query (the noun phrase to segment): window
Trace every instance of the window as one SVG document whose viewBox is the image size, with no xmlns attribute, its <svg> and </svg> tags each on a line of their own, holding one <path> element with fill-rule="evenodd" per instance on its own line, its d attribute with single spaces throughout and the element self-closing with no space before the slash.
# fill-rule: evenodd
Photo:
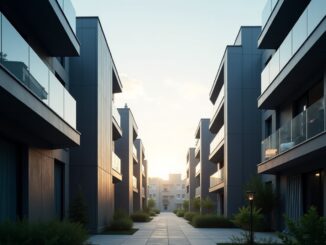
<svg viewBox="0 0 326 245">
<path fill-rule="evenodd" d="M 180 199 L 180 194 L 177 194 L 177 198 Z"/>
<path fill-rule="evenodd" d="M 185 194 L 182 194 L 182 198 L 184 199 L 185 198 Z"/>
</svg>

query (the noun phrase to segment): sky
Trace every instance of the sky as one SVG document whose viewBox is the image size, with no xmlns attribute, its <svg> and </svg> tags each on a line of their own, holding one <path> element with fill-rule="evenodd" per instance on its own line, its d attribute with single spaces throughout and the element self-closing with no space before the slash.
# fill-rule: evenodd
<svg viewBox="0 0 326 245">
<path fill-rule="evenodd" d="M 187 148 L 195 146 L 194 133 L 201 118 L 211 118 L 213 107 L 209 100 L 209 93 L 211 88 L 226 46 L 233 43 L 241 25 L 261 25 L 261 14 L 266 1 L 262 0 L 91 0 L 72 0 L 77 16 L 99 16 L 114 60 L 123 85 L 123 92 L 117 96 L 115 102 L 118 107 L 122 107 L 127 103 L 133 113 L 139 129 L 139 136 L 143 141 L 145 148 L 145 154 L 149 164 L 149 176 L 167 177 L 169 173 L 184 173 L 185 169 Z"/>
</svg>

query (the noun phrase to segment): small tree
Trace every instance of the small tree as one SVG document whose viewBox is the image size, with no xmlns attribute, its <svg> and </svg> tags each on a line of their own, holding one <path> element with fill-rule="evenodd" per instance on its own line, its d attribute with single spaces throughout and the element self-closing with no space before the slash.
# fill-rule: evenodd
<svg viewBox="0 0 326 245">
<path fill-rule="evenodd" d="M 147 208 L 148 206 L 149 210 L 152 210 L 156 205 L 156 203 L 154 199 L 150 198 L 147 203 Z"/>
<path fill-rule="evenodd" d="M 88 222 L 87 211 L 87 206 L 82 191 L 80 186 L 79 189 L 75 197 L 70 204 L 69 213 L 69 217 L 70 221 L 81 224 L 85 227 Z"/>
<path fill-rule="evenodd" d="M 208 196 L 204 199 L 203 199 L 201 204 L 202 206 L 205 210 L 205 212 L 210 213 L 212 213 L 214 207 L 214 203 L 210 197 Z"/>
<path fill-rule="evenodd" d="M 183 203 L 183 208 L 185 211 L 186 212 L 190 211 L 189 210 L 189 200 L 184 200 Z"/>
<path fill-rule="evenodd" d="M 192 206 L 195 211 L 198 212 L 200 211 L 201 203 L 200 198 L 196 198 L 192 199 Z"/>
</svg>

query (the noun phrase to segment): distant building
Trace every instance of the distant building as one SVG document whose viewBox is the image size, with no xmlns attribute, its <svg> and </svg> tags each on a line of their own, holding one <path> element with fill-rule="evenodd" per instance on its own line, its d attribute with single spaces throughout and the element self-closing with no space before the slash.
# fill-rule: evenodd
<svg viewBox="0 0 326 245">
<path fill-rule="evenodd" d="M 181 178 L 181 174 L 170 174 L 168 180 L 164 180 L 160 178 L 149 178 L 148 183 L 149 183 L 148 188 L 148 196 L 150 199 L 154 199 L 156 203 L 156 207 L 162 211 L 172 211 L 176 209 L 181 209 L 183 202 L 186 198 L 186 192 L 185 183 L 186 181 Z"/>
</svg>

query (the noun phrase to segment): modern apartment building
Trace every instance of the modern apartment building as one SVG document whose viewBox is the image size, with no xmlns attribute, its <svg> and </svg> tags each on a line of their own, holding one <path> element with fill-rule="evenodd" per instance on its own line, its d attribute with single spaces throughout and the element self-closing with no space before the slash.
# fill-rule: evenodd
<svg viewBox="0 0 326 245">
<path fill-rule="evenodd" d="M 252 27 L 241 27 L 234 44 L 227 46 L 212 87 L 210 93 L 210 99 L 214 106 L 212 116 L 209 123 L 209 129 L 214 136 L 209 147 L 209 160 L 215 164 L 215 173 L 210 176 L 209 193 L 217 193 L 217 213 L 230 217 L 243 205 L 244 187 L 253 175 L 257 173 L 256 165 L 260 160 L 259 152 L 261 125 L 261 114 L 256 105 L 260 90 L 260 83 L 261 61 L 262 51 L 257 48 L 257 43 L 258 37 L 261 31 L 261 27 Z"/>
<path fill-rule="evenodd" d="M 138 153 L 137 149 L 135 145 L 135 141 L 138 135 L 138 127 L 135 120 L 131 110 L 127 105 L 123 108 L 118 109 L 120 115 L 121 121 L 122 137 L 115 142 L 115 150 L 117 154 L 121 160 L 121 173 L 123 177 L 123 180 L 115 185 L 115 203 L 116 207 L 123 210 L 129 214 L 139 210 L 140 206 L 140 196 L 137 203 L 136 198 L 138 194 L 141 195 L 141 191 L 139 183 L 140 170 L 136 173 L 134 170 L 141 169 L 141 166 L 139 166 Z"/>
<path fill-rule="evenodd" d="M 147 202 L 147 162 L 145 159 L 145 149 L 143 145 L 143 141 L 140 139 L 136 139 L 134 143 L 137 151 L 137 156 L 138 160 L 137 164 L 134 164 L 133 169 L 134 176 L 136 177 L 137 181 L 137 185 L 138 193 L 134 193 L 133 198 L 133 207 L 134 211 L 141 210 L 146 206 Z"/>
<path fill-rule="evenodd" d="M 77 127 L 81 133 L 81 146 L 71 151 L 70 180 L 70 201 L 74 199 L 79 191 L 81 191 L 86 201 L 89 222 L 88 226 L 91 231 L 95 232 L 103 230 L 109 223 L 112 218 L 114 210 L 114 184 L 122 180 L 119 158 L 115 152 L 114 141 L 122 136 L 119 115 L 114 107 L 113 98 L 113 94 L 121 92 L 122 86 L 99 19 L 96 17 L 77 17 L 77 36 L 80 41 L 80 57 L 70 58 L 70 87 L 72 94 L 76 99 L 78 104 L 77 111 Z"/>
<path fill-rule="evenodd" d="M 8 219 L 15 220 L 25 218 L 31 221 L 44 221 L 56 218 L 63 219 L 68 211 L 69 175 L 69 148 L 78 146 L 80 142 L 80 135 L 76 128 L 76 102 L 69 92 L 69 69 L 66 56 L 79 56 L 79 44 L 75 32 L 75 13 L 70 1 L 66 1 L 66 7 L 56 1 L 28 2 L 13 0 L 2 0 L 0 6 L 0 113 L 0 222 Z"/>
<path fill-rule="evenodd" d="M 148 189 L 150 199 L 154 199 L 156 203 L 156 207 L 162 211 L 172 211 L 176 209 L 182 209 L 183 201 L 186 200 L 186 193 L 185 180 L 181 179 L 181 174 L 169 174 L 169 179 L 165 180 L 160 178 L 149 178 L 149 182 Z"/>
<path fill-rule="evenodd" d="M 324 0 L 305 1 L 267 1 L 263 16 L 263 27 L 258 40 L 258 48 L 265 49 L 263 62 L 264 68 L 261 74 L 261 91 L 258 101 L 258 107 L 263 110 L 262 136 L 262 158 L 258 168 L 259 174 L 269 174 L 275 177 L 275 184 L 281 201 L 280 210 L 280 216 L 285 213 L 292 219 L 298 219 L 311 206 L 315 206 L 321 216 L 326 214 L 326 180 L 325 175 L 326 166 L 325 162 L 326 156 L 326 120 L 325 115 L 326 95 L 326 4 Z"/>
<path fill-rule="evenodd" d="M 191 203 L 191 199 L 192 201 L 195 197 L 196 185 L 195 170 L 199 160 L 195 158 L 195 148 L 189 148 L 188 150 L 186 160 L 187 158 L 186 165 L 186 197 L 189 201 L 189 209 L 190 211 L 194 211 L 192 206 Z"/>
<path fill-rule="evenodd" d="M 195 149 L 195 157 L 198 161 L 198 162 L 195 168 L 195 198 L 199 198 L 202 200 L 209 198 L 216 203 L 216 193 L 211 192 L 209 191 L 210 183 L 210 177 L 216 170 L 216 165 L 209 161 L 210 145 L 213 135 L 209 130 L 210 120 L 205 118 L 206 119 L 200 119 L 198 126 L 195 133 L 196 144 Z M 204 212 L 203 207 L 201 207 L 200 212 Z M 189 205 L 192 206 L 192 204 Z"/>
</svg>

